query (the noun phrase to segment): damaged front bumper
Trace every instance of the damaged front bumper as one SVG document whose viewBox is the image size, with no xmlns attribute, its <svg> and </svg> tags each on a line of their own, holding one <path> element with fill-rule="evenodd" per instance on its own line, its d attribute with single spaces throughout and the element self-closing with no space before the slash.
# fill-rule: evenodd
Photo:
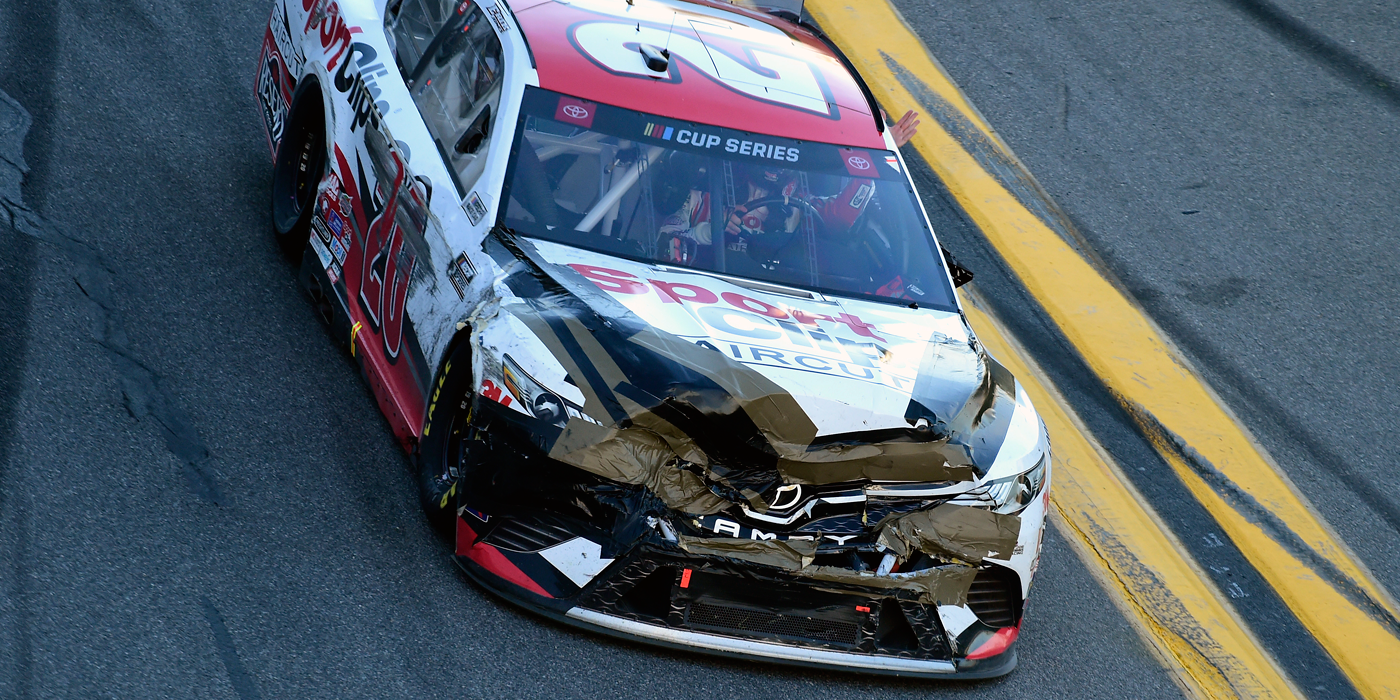
<svg viewBox="0 0 1400 700">
<path fill-rule="evenodd" d="M 1011 375 L 974 346 L 940 342 L 925 348 L 924 372 L 908 397 L 893 396 L 909 426 L 822 435 L 797 397 L 754 367 L 656 329 L 562 272 L 558 288 L 538 289 L 542 267 L 523 249 L 497 252 L 508 284 L 527 300 L 503 303 L 490 319 L 477 318 L 473 360 L 481 391 L 473 397 L 460 470 L 456 559 L 474 579 L 508 599 L 569 624 L 616 636 L 716 654 L 811 666 L 907 676 L 982 678 L 1012 671 L 1024 602 L 1038 560 L 1049 482 L 1049 443 L 1043 424 Z"/>
<path fill-rule="evenodd" d="M 1017 664 L 1016 644 L 1028 585 L 1037 563 L 1047 501 L 1044 491 L 1021 514 L 1021 531 L 1014 551 L 1005 559 L 985 559 L 978 567 L 960 563 L 944 564 L 923 571 L 924 585 L 904 586 L 914 574 L 879 576 L 872 572 L 847 571 L 836 580 L 813 578 L 818 566 L 794 571 L 726 557 L 687 552 L 658 529 L 614 560 L 585 534 L 561 526 L 524 528 L 504 515 L 493 529 L 470 511 L 459 521 L 457 561 L 473 579 L 503 597 L 561 622 L 613 636 L 708 654 L 838 670 L 912 677 L 991 678 L 1011 672 Z"/>
<path fill-rule="evenodd" d="M 772 661 L 785 664 L 911 677 L 991 678 L 1011 672 L 1018 663 L 1014 644 L 996 644 L 1007 637 L 976 621 L 952 636 L 944 620 L 946 606 L 923 603 L 913 596 L 891 595 L 889 591 L 832 585 L 717 559 L 687 556 L 648 545 L 629 558 L 615 562 L 574 596 L 559 599 L 534 591 L 491 566 L 490 557 L 478 552 L 459 555 L 456 560 L 473 579 L 502 597 L 564 623 L 618 637 L 715 655 Z M 994 594 L 1014 603 L 1016 623 L 1019 627 L 1020 597 L 1007 595 L 1005 568 L 988 564 L 989 576 L 979 576 L 969 592 L 974 597 L 1000 587 Z M 986 656 L 956 652 L 975 638 L 979 644 L 991 639 L 998 653 Z"/>
</svg>

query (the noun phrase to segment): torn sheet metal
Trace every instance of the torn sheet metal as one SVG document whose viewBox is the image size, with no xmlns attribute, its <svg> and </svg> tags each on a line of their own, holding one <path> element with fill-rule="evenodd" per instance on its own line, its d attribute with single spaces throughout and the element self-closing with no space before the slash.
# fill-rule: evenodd
<svg viewBox="0 0 1400 700">
<path fill-rule="evenodd" d="M 802 571 L 808 568 L 814 559 L 818 543 L 814 540 L 753 540 L 693 537 L 682 535 L 679 540 L 679 546 L 686 551 L 695 554 L 724 557 L 771 566 L 791 571 Z"/>
<path fill-rule="evenodd" d="M 711 492 L 699 476 L 682 468 L 680 459 L 668 443 L 657 433 L 640 428 L 620 429 L 603 427 L 581 419 L 571 419 L 548 453 L 551 458 L 614 481 L 645 486 L 670 507 L 685 513 L 698 514 L 712 514 L 730 505 Z"/>
<path fill-rule="evenodd" d="M 976 370 L 955 398 L 935 406 L 946 414 L 959 404 L 958 412 L 934 424 L 924 406 L 906 430 L 883 432 L 878 440 L 857 433 L 817 440 L 816 428 L 796 398 L 761 371 L 710 348 L 656 329 L 571 267 L 545 261 L 531 241 L 501 233 L 486 246 L 505 273 L 506 284 L 523 299 L 503 306 L 538 336 L 585 395 L 583 411 L 603 425 L 621 427 L 644 425 L 665 439 L 684 460 L 708 467 L 707 477 L 733 499 L 764 509 L 764 496 L 786 483 L 826 484 L 860 480 L 905 481 L 967 480 L 979 474 L 974 453 L 995 442 L 997 425 L 1002 433 L 1014 406 L 1014 384 L 1000 367 L 968 344 L 945 354 Z M 977 439 L 970 444 L 939 429 L 964 424 Z M 945 363 L 937 352 L 927 363 Z M 925 394 L 939 394 L 937 387 L 924 389 Z M 997 411 L 1007 396 L 1012 403 Z"/>
<path fill-rule="evenodd" d="M 848 569 L 821 566 L 805 569 L 800 574 L 815 580 L 895 591 L 909 591 L 915 594 L 920 602 L 932 605 L 964 605 L 973 581 L 977 574 L 977 568 L 955 565 L 931 568 L 909 573 L 880 576 L 869 572 L 859 572 Z"/>
<path fill-rule="evenodd" d="M 818 546 L 816 540 L 753 540 L 680 536 L 681 549 L 693 554 L 724 557 L 778 568 L 797 573 L 806 579 L 891 591 L 906 591 L 914 594 L 918 601 L 932 605 L 965 605 L 968 592 L 977 573 L 977 568 L 957 564 L 934 567 L 908 573 L 879 575 L 872 572 L 860 572 L 840 567 L 812 565 Z"/>
<path fill-rule="evenodd" d="M 945 504 L 935 508 L 893 517 L 880 524 L 879 542 L 902 558 L 916 551 L 948 557 L 973 564 L 980 564 L 985 557 L 1008 559 L 1015 549 L 1021 528 L 1020 516 L 1006 515 L 982 508 Z"/>
</svg>

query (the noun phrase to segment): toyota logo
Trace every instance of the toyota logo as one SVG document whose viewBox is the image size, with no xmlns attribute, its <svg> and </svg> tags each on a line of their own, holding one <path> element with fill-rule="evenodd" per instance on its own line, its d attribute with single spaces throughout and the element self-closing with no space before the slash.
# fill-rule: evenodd
<svg viewBox="0 0 1400 700">
<path fill-rule="evenodd" d="M 864 158 L 857 156 L 850 156 L 847 161 L 852 168 L 859 170 L 869 170 L 872 164 Z"/>
<path fill-rule="evenodd" d="M 576 119 L 583 119 L 589 117 L 589 111 L 580 105 L 572 104 L 563 107 L 562 110 L 566 116 Z"/>
<path fill-rule="evenodd" d="M 785 510 L 799 503 L 802 499 L 802 490 L 801 485 L 797 484 L 787 485 L 778 488 L 769 507 L 773 510 Z"/>
</svg>

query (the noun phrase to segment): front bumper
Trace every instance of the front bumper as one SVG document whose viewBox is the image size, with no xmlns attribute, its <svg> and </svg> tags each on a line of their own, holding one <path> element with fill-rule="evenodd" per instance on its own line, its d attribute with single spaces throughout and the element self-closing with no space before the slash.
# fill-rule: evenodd
<svg viewBox="0 0 1400 700">
<path fill-rule="evenodd" d="M 647 544 L 637 554 L 612 564 L 575 595 L 564 598 L 550 597 L 499 575 L 482 565 L 483 558 L 457 555 L 456 560 L 473 580 L 505 599 L 563 623 L 624 639 L 718 656 L 773 662 L 788 665 L 907 677 L 974 679 L 1003 676 L 1016 668 L 1017 656 L 1014 643 L 1001 653 L 983 660 L 954 657 L 953 648 L 959 641 L 948 636 L 936 607 L 893 592 L 856 588 L 803 579 L 732 562 L 665 551 Z"/>
</svg>

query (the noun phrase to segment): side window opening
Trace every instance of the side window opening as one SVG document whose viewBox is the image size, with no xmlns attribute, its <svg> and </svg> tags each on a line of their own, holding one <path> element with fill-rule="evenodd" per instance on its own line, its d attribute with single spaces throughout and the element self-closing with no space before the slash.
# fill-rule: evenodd
<svg viewBox="0 0 1400 700">
<path fill-rule="evenodd" d="M 392 46 L 400 72 L 406 81 L 437 34 L 457 12 L 459 6 L 466 5 L 460 0 L 392 0 L 386 10 L 386 34 Z"/>
<path fill-rule="evenodd" d="M 385 13 L 388 32 L 394 39 L 396 60 L 419 110 L 451 175 L 460 201 L 484 169 L 502 91 L 503 59 L 501 44 L 479 7 L 472 3 L 441 0 L 401 0 Z"/>
</svg>

